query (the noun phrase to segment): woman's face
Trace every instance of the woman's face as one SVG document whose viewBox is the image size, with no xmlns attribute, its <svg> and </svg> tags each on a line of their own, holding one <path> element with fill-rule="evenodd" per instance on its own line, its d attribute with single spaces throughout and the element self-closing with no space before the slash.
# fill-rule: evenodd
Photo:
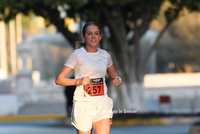
<svg viewBox="0 0 200 134">
<path fill-rule="evenodd" d="M 91 47 L 97 47 L 100 40 L 101 40 L 102 36 L 100 34 L 99 28 L 95 25 L 89 25 L 86 29 L 86 31 L 84 37 L 82 34 L 81 39 L 82 37 L 83 41 L 85 41 L 86 45 L 90 46 Z"/>
</svg>

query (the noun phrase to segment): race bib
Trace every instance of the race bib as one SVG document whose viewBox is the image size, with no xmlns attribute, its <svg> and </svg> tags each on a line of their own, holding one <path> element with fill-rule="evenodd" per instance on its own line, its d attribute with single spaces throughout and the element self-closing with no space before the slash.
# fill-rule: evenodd
<svg viewBox="0 0 200 134">
<path fill-rule="evenodd" d="M 91 96 L 95 96 L 104 95 L 103 80 L 103 78 L 97 78 L 93 79 L 90 79 L 90 83 L 88 85 L 84 85 L 84 89 L 87 94 Z"/>
</svg>

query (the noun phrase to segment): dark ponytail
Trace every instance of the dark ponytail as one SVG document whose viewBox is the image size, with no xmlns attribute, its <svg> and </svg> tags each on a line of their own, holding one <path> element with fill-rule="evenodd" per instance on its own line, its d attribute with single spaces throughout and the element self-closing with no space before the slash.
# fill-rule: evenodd
<svg viewBox="0 0 200 134">
<path fill-rule="evenodd" d="M 80 41 L 76 41 L 74 42 L 75 48 L 75 49 L 82 48 L 80 47 L 85 47 L 85 45 L 86 47 L 85 42 Z"/>
</svg>

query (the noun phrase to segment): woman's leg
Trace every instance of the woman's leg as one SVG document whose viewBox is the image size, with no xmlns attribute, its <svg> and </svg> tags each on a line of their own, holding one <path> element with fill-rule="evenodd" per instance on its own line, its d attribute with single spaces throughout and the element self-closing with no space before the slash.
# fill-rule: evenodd
<svg viewBox="0 0 200 134">
<path fill-rule="evenodd" d="M 110 124 L 111 120 L 108 118 L 104 119 L 98 121 L 93 124 L 94 133 L 97 134 L 109 134 L 110 130 Z"/>
<path fill-rule="evenodd" d="M 92 134 L 92 129 L 88 131 L 84 132 L 77 129 L 75 130 L 77 130 L 77 134 Z"/>
</svg>

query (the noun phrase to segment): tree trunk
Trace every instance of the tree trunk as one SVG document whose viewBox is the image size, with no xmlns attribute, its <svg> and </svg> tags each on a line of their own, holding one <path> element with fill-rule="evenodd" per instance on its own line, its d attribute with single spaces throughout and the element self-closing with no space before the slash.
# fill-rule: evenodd
<svg viewBox="0 0 200 134">
<path fill-rule="evenodd" d="M 115 40 L 109 40 L 105 35 L 103 31 L 103 38 L 102 43 L 104 47 L 104 49 L 108 50 L 108 51 L 111 55 L 113 62 L 118 74 L 122 79 L 122 82 L 120 86 L 119 87 L 115 87 L 110 83 L 108 86 L 108 92 L 111 97 L 114 101 L 114 109 L 124 109 L 135 110 L 139 112 L 144 112 L 144 108 L 143 91 L 143 85 L 139 83 L 140 82 L 136 80 L 135 67 L 135 57 L 132 57 L 134 48 L 133 47 L 129 47 L 125 53 L 119 51 L 118 49 L 116 53 L 116 48 L 119 38 Z M 128 46 L 126 41 L 125 40 L 123 45 L 122 44 L 120 45 L 125 47 L 126 45 Z M 120 58 L 118 58 L 119 56 L 118 50 L 120 53 L 120 55 L 124 55 Z M 123 60 L 123 57 L 126 57 L 127 55 L 127 59 Z M 111 41 L 112 43 L 112 44 L 110 43 Z"/>
</svg>

